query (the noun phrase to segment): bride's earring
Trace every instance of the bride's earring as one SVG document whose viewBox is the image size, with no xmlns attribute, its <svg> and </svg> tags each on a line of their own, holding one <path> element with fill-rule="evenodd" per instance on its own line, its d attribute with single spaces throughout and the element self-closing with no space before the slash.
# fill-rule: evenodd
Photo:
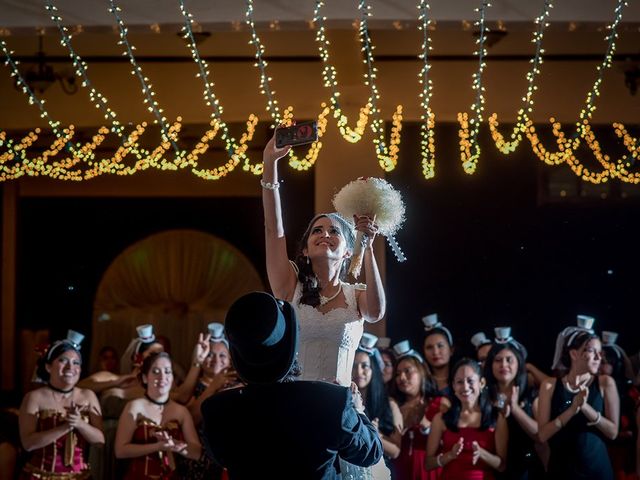
<svg viewBox="0 0 640 480">
<path fill-rule="evenodd" d="M 306 256 L 306 264 L 309 265 L 310 263 L 310 261 L 309 256 Z"/>
</svg>

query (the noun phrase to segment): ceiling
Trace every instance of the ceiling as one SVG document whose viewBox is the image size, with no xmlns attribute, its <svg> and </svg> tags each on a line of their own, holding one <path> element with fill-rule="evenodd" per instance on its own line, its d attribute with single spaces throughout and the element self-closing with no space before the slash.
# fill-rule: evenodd
<svg viewBox="0 0 640 480">
<path fill-rule="evenodd" d="M 53 26 L 44 6 L 44 0 L 0 0 L 0 28 L 5 35 L 23 33 Z M 121 8 L 124 21 L 129 27 L 156 25 L 177 25 L 181 23 L 180 0 L 113 0 Z M 599 26 L 612 20 L 617 0 L 563 0 L 555 2 L 550 19 L 551 23 L 568 23 L 583 26 L 591 24 Z M 256 22 L 277 23 L 280 28 L 293 28 L 306 25 L 313 17 L 315 0 L 254 0 L 254 18 Z M 224 29 L 233 24 L 242 24 L 245 20 L 246 2 L 238 0 L 185 0 L 185 5 L 198 23 L 212 29 Z M 80 25 L 85 29 L 111 28 L 114 23 L 112 15 L 108 12 L 109 0 L 50 0 L 57 8 L 66 25 Z M 485 18 L 490 22 L 519 23 L 530 24 L 541 11 L 544 0 L 493 0 Z M 394 22 L 417 22 L 417 0 L 370 0 L 372 23 L 394 25 Z M 432 18 L 441 25 L 458 24 L 462 21 L 473 21 L 477 16 L 475 10 L 482 3 L 478 0 L 430 0 Z M 360 17 L 357 0 L 326 0 L 322 11 L 329 22 L 349 24 Z M 624 12 L 623 21 L 628 24 L 640 24 L 640 2 L 630 2 Z"/>
</svg>

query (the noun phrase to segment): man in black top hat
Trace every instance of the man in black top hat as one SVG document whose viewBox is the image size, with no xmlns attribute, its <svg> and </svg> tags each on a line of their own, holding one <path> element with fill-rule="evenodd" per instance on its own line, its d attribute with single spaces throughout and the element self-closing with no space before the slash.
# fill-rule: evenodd
<svg viewBox="0 0 640 480">
<path fill-rule="evenodd" d="M 267 293 L 253 292 L 238 299 L 229 309 L 225 322 L 233 365 L 246 386 L 221 392 L 207 399 L 202 406 L 206 443 L 214 459 L 228 470 L 230 480 L 266 478 L 289 479 L 339 479 L 337 456 L 352 464 L 367 467 L 376 464 L 384 452 L 377 430 L 364 415 L 355 410 L 351 389 L 323 382 L 293 381 L 297 364 L 298 327 L 295 312 L 290 304 L 276 299 Z"/>
</svg>

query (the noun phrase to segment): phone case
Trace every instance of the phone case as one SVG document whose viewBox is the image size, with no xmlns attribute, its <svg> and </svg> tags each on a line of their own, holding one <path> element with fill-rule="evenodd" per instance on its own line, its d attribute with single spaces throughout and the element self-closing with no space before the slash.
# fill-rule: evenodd
<svg viewBox="0 0 640 480">
<path fill-rule="evenodd" d="M 307 122 L 301 122 L 295 125 L 289 127 L 281 128 L 276 131 L 276 147 L 281 148 L 288 145 L 294 146 L 312 143 L 318 139 L 317 130 L 317 122 L 313 121 L 309 121 Z"/>
</svg>

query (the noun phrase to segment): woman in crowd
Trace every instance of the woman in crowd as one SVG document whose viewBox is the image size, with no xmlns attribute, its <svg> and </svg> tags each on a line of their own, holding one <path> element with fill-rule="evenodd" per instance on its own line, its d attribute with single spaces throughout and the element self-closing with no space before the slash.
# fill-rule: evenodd
<svg viewBox="0 0 640 480">
<path fill-rule="evenodd" d="M 277 168 L 278 160 L 287 154 L 290 147 L 276 148 L 274 134 L 263 151 L 263 176 L 261 180 L 264 215 L 267 272 L 270 285 L 276 297 L 290 302 L 296 311 L 300 329 L 298 357 L 302 368 L 302 378 L 306 380 L 325 380 L 347 386 L 351 385 L 351 374 L 356 350 L 363 332 L 363 321 L 376 322 L 384 316 L 386 306 L 385 295 L 373 250 L 373 243 L 378 229 L 373 220 L 367 216 L 354 217 L 355 228 L 337 213 L 320 214 L 314 217 L 303 235 L 294 262 L 289 262 L 279 192 L 280 185 Z M 355 230 L 363 233 L 363 262 L 366 285 L 346 283 L 345 279 L 355 242 Z M 365 478 L 371 474 L 370 470 L 341 463 L 343 477 Z"/>
<path fill-rule="evenodd" d="M 459 361 L 454 368 L 451 387 L 454 393 L 451 407 L 445 414 L 439 413 L 433 419 L 431 431 L 428 440 L 426 465 L 428 469 L 442 468 L 442 479 L 469 480 L 495 479 L 494 471 L 504 471 L 506 458 L 508 434 L 506 420 L 492 408 L 478 362 L 467 358 Z"/>
<path fill-rule="evenodd" d="M 141 365 L 140 380 L 145 390 L 144 397 L 132 400 L 125 407 L 119 420 L 115 443 L 115 454 L 117 458 L 131 458 L 124 479 L 161 479 L 183 478 L 177 471 L 176 455 L 199 460 L 201 453 L 201 446 L 191 416 L 186 408 L 169 398 L 173 382 L 172 363 L 169 355 L 164 352 L 159 352 L 148 356 Z"/>
<path fill-rule="evenodd" d="M 507 327 L 495 328 L 495 339 L 488 353 L 484 367 L 484 372 L 491 402 L 507 419 L 509 438 L 509 445 L 505 471 L 497 475 L 498 478 L 513 480 L 531 480 L 543 477 L 544 470 L 536 450 L 535 440 L 537 440 L 538 426 L 534 416 L 537 411 L 537 392 L 528 387 L 525 363 L 527 353 L 525 348 L 511 336 L 511 329 Z"/>
<path fill-rule="evenodd" d="M 195 425 L 199 424 L 202 418 L 200 409 L 202 402 L 214 394 L 238 379 L 231 367 L 231 359 L 229 349 L 228 342 L 224 334 L 224 325 L 215 322 L 208 325 L 209 336 L 207 337 L 208 341 L 206 355 L 201 367 L 201 374 L 199 378 L 192 397 L 188 403 L 187 407 L 192 415 Z"/>
<path fill-rule="evenodd" d="M 403 422 L 401 413 L 397 403 L 388 396 L 383 380 L 381 371 L 382 363 L 382 357 L 375 346 L 378 339 L 375 335 L 364 332 L 360 345 L 356 351 L 353 373 L 353 380 L 360 392 L 365 408 L 365 413 L 378 427 L 384 450 L 385 460 L 389 466 L 391 460 L 397 458 L 400 453 L 400 442 Z"/>
<path fill-rule="evenodd" d="M 201 429 L 202 414 L 201 409 L 202 402 L 216 393 L 234 384 L 237 380 L 236 374 L 231 368 L 231 360 L 228 342 L 224 334 L 224 325 L 216 322 L 208 324 L 209 338 L 207 355 L 201 367 L 202 372 L 187 407 L 192 416 L 202 444 L 204 439 Z M 223 471 L 207 456 L 203 454 L 199 460 L 186 460 L 186 477 L 192 480 L 206 479 L 213 480 L 221 477 Z"/>
<path fill-rule="evenodd" d="M 492 344 L 491 340 L 488 338 L 484 332 L 478 332 L 472 336 L 470 340 L 474 348 L 476 353 L 476 357 L 479 363 L 483 366 L 486 359 L 491 348 Z"/>
<path fill-rule="evenodd" d="M 430 377 L 435 384 L 436 389 L 441 395 L 449 395 L 449 384 L 450 366 L 454 348 L 452 334 L 438 319 L 436 314 L 424 316 L 422 320 L 426 334 L 423 345 L 423 350 L 427 367 L 430 374 Z"/>
<path fill-rule="evenodd" d="M 602 357 L 602 347 L 598 336 L 588 329 L 574 327 L 572 331 L 564 330 L 556 345 L 561 347 L 561 354 L 556 354 L 555 366 L 561 373 L 559 378 L 547 379 L 541 386 L 539 400 L 539 441 L 544 442 L 549 441 L 550 453 L 548 472 L 551 478 L 574 479 L 613 480 L 613 472 L 604 439 L 614 439 L 618 432 L 619 410 L 619 398 L 615 383 L 609 375 L 598 375 Z"/>
<path fill-rule="evenodd" d="M 447 408 L 450 403 L 442 397 L 433 397 L 433 386 L 429 379 L 429 375 L 419 354 L 410 348 L 409 344 L 406 340 L 394 345 L 394 351 L 398 359 L 394 389 L 394 395 L 400 404 L 404 428 L 402 434 L 400 455 L 394 463 L 398 479 L 417 480 L 437 479 L 439 472 L 427 472 L 425 465 L 427 438 L 431 427 L 431 421 L 436 413 Z"/>
<path fill-rule="evenodd" d="M 82 358 L 79 345 L 85 336 L 69 329 L 67 338 L 53 343 L 38 361 L 37 376 L 47 385 L 26 394 L 20 408 L 19 420 L 20 436 L 23 447 L 32 454 L 23 470 L 22 479 L 47 479 L 51 478 L 82 479 L 91 477 L 90 465 L 85 462 L 85 453 L 89 444 L 104 444 L 104 439 L 100 406 L 96 396 L 92 391 L 76 387 L 81 372 Z"/>
<path fill-rule="evenodd" d="M 137 336 L 132 339 L 120 360 L 120 373 L 114 372 L 108 369 L 100 370 L 87 377 L 80 382 L 81 386 L 92 390 L 98 394 L 102 394 L 102 398 L 112 397 L 126 401 L 142 396 L 143 390 L 139 384 L 137 378 L 140 366 L 146 356 L 163 350 L 163 346 L 156 340 L 152 325 L 146 324 L 135 327 Z M 118 417 L 121 412 L 124 402 L 117 402 L 120 407 L 116 407 Z"/>
<path fill-rule="evenodd" d="M 620 399 L 620 410 L 619 433 L 615 440 L 609 443 L 609 453 L 616 478 L 624 479 L 636 471 L 636 461 L 635 448 L 637 431 L 635 422 L 637 398 L 634 398 L 638 391 L 632 388 L 631 379 L 632 373 L 629 359 L 625 351 L 617 343 L 618 333 L 609 331 L 602 331 L 602 347 L 603 357 L 600 368 L 600 374 L 608 375 L 612 377 L 616 385 Z"/>
</svg>

